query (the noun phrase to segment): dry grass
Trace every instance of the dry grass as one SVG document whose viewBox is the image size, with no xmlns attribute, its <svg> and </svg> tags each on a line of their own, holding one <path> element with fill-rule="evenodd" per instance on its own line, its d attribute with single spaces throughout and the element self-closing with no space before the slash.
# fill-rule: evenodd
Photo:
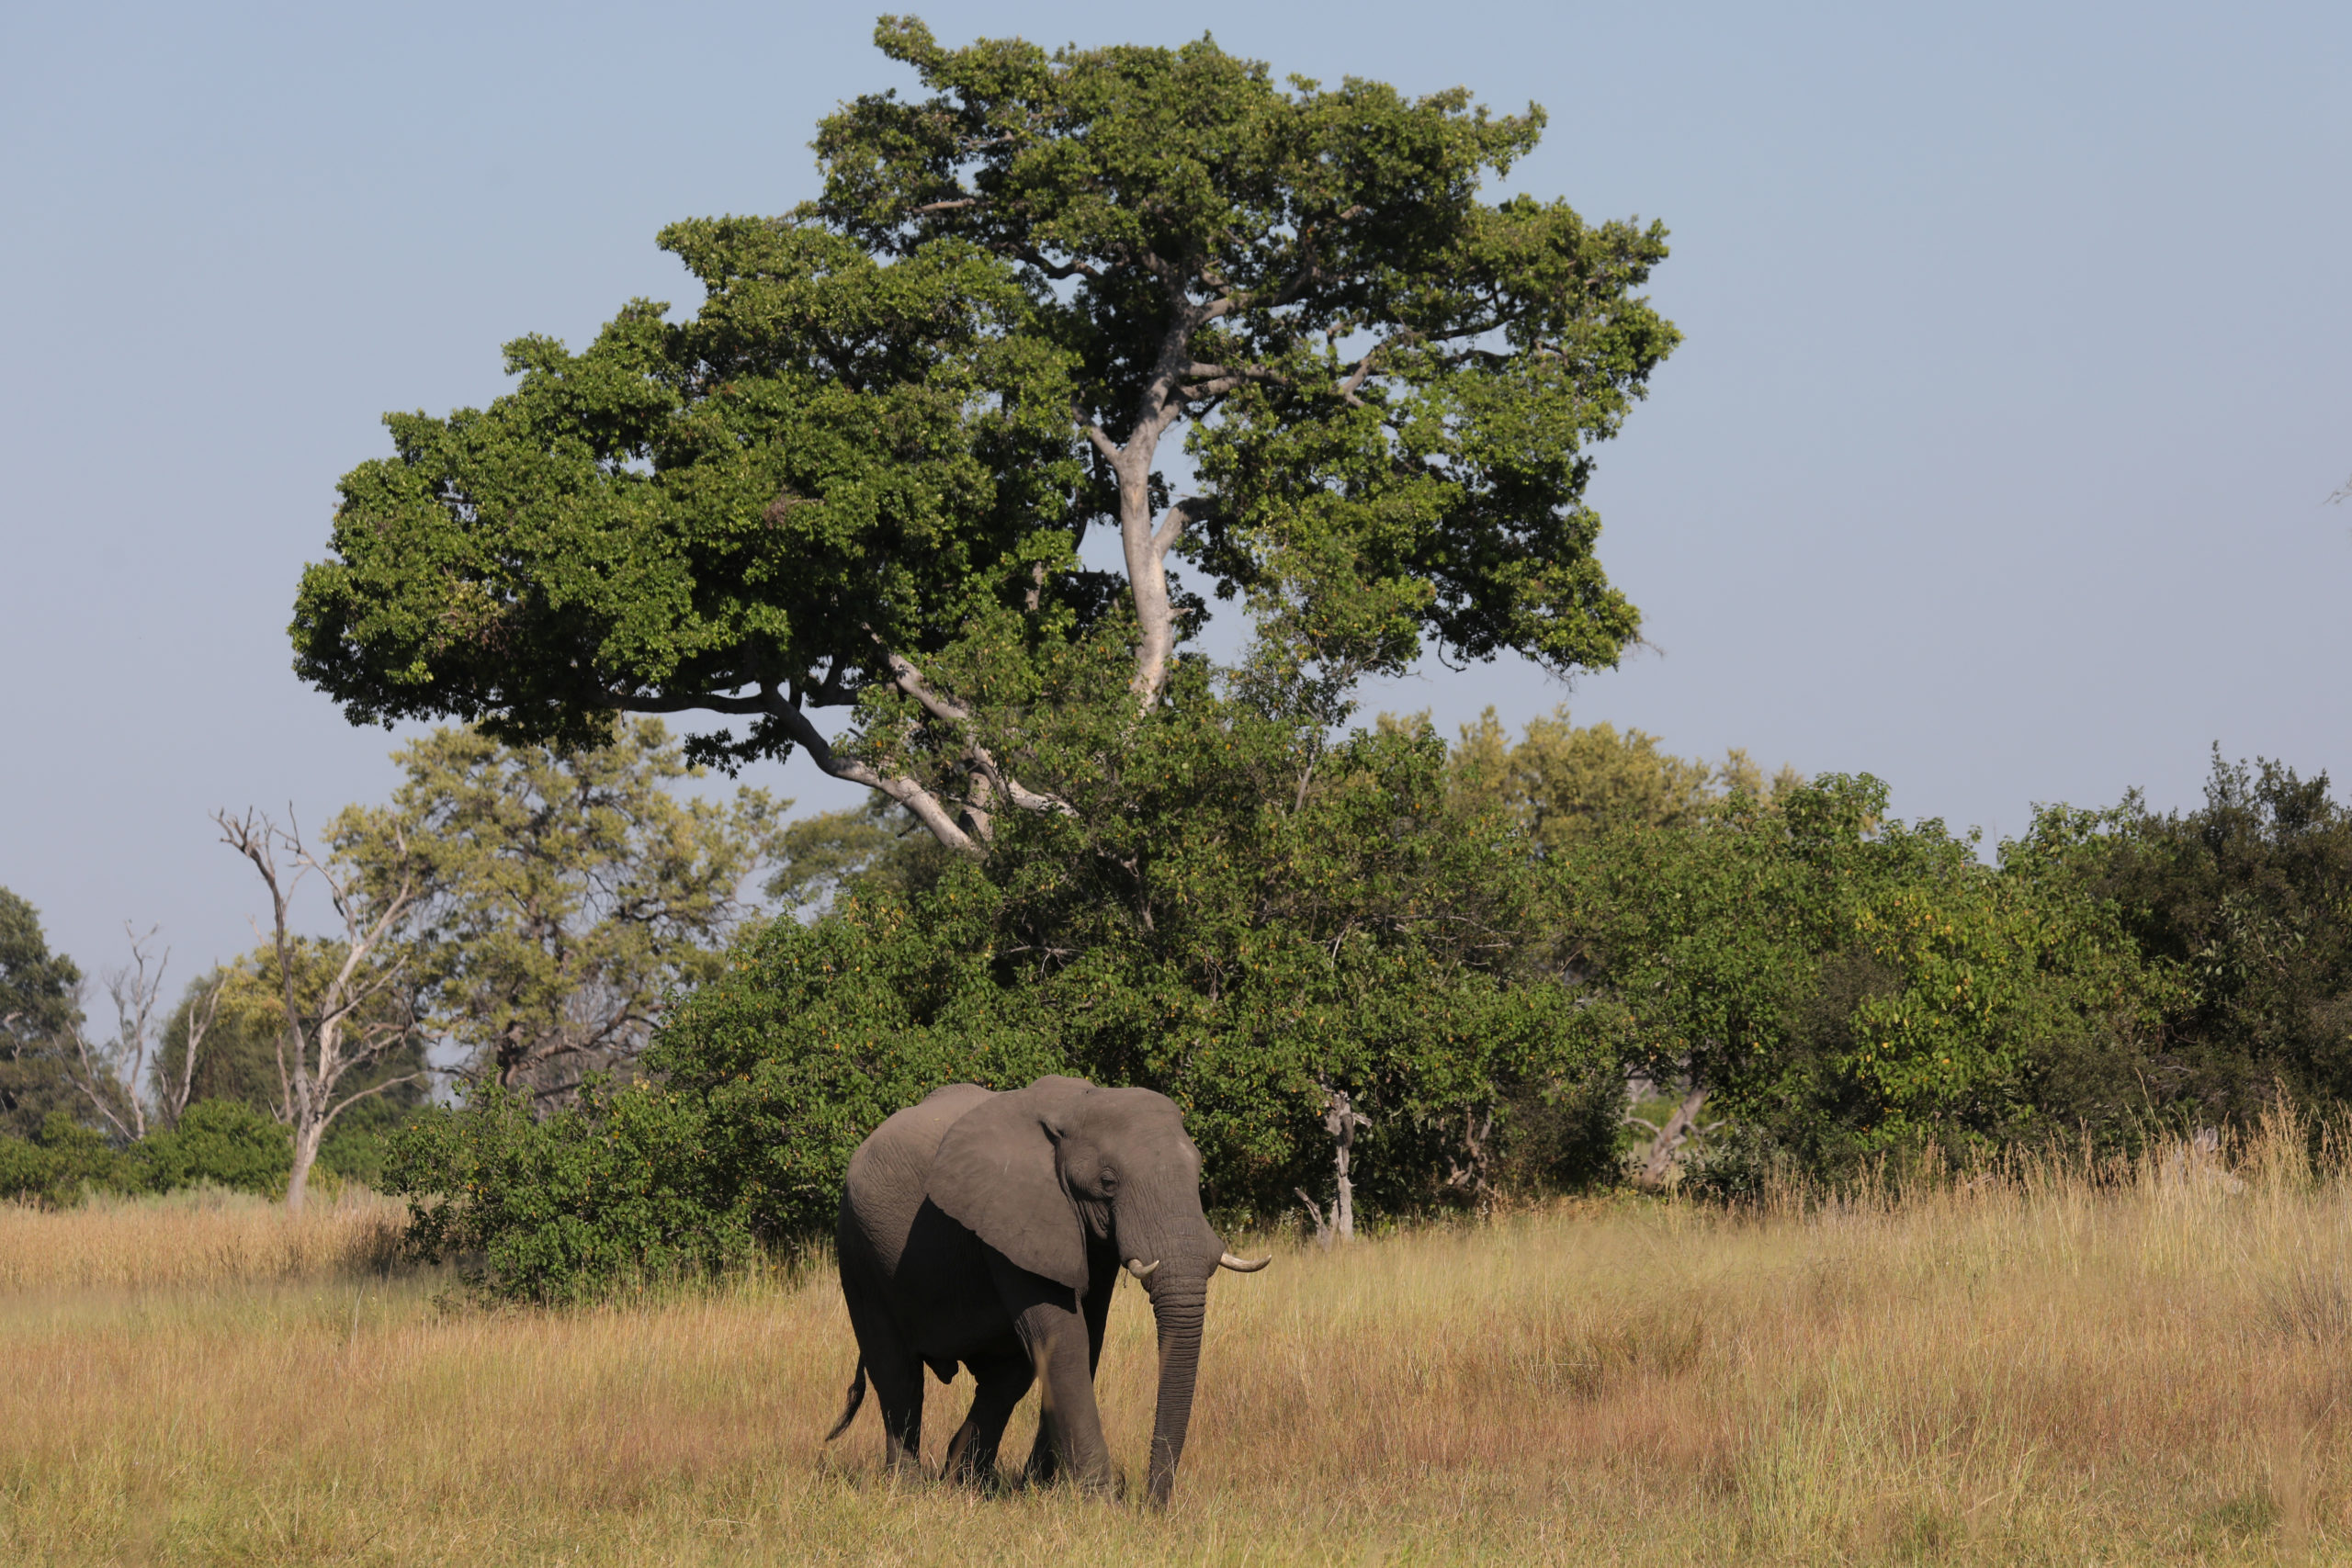
<svg viewBox="0 0 2352 1568">
<path fill-rule="evenodd" d="M 1734 1217 L 1667 1202 L 1594 1205 L 1397 1236 L 1334 1255 L 1286 1251 L 1272 1271 L 1216 1287 L 1204 1386 L 1173 1510 L 1160 1518 L 1059 1493 L 991 1499 L 887 1481 L 872 1407 L 840 1444 L 820 1447 L 851 1367 L 852 1345 L 831 1277 L 752 1282 L 723 1294 L 563 1316 L 444 1310 L 434 1281 L 211 1264 L 130 1269 L 122 1256 L 183 1243 L 148 1211 L 0 1216 L 0 1279 L 40 1280 L 0 1297 L 0 1560 L 69 1562 L 1025 1562 L 1074 1554 L 1111 1562 L 2276 1562 L 2352 1554 L 2352 1188 L 2311 1179 L 2287 1139 L 2252 1148 L 2232 1177 L 2197 1160 L 2160 1161 L 2108 1186 L 2044 1169 L 1894 1201 Z M 1149 1416 L 1149 1316 L 1125 1286 L 1101 1379 L 1114 1443 L 1137 1471 Z M 933 1455 L 968 1392 L 934 1389 L 928 1427 Z M 56 1258 L 69 1247 L 93 1262 L 82 1284 Z"/>
<path fill-rule="evenodd" d="M 99 1200 L 62 1214 L 0 1202 L 0 1294 L 59 1288 L 179 1289 L 324 1279 L 381 1271 L 393 1261 L 406 1207 L 357 1188 L 312 1203 L 302 1215 L 290 1219 L 278 1205 L 247 1195 L 209 1189 L 146 1201 Z"/>
</svg>

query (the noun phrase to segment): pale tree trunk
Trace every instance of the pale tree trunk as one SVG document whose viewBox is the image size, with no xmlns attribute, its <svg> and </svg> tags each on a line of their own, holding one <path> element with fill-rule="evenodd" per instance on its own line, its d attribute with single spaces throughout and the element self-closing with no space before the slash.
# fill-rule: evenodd
<svg viewBox="0 0 2352 1568">
<path fill-rule="evenodd" d="M 1335 1190 L 1328 1222 L 1323 1208 L 1303 1189 L 1295 1190 L 1314 1221 L 1317 1244 L 1327 1249 L 1335 1242 L 1351 1242 L 1354 1233 L 1351 1169 L 1352 1141 L 1358 1129 L 1370 1125 L 1370 1119 L 1354 1111 L 1348 1093 L 1326 1088 L 1325 1130 L 1334 1140 Z"/>
<path fill-rule="evenodd" d="M 326 1127 L 326 1123 L 313 1119 L 297 1129 L 293 1140 L 293 1158 L 288 1178 L 287 1206 L 289 1213 L 298 1213 L 302 1211 L 307 1194 L 307 1186 Z"/>
<path fill-rule="evenodd" d="M 1088 424 L 1084 433 L 1117 480 L 1117 526 L 1138 631 L 1129 690 L 1144 710 L 1159 701 L 1172 664 L 1178 630 L 1166 570 L 1166 559 L 1200 512 L 1198 501 L 1178 501 L 1154 517 L 1148 485 L 1159 441 L 1186 411 L 1231 390 L 1243 378 L 1191 360 L 1189 345 L 1195 332 L 1231 309 L 1231 299 L 1202 303 L 1184 299 L 1180 288 L 1173 297 L 1175 319 L 1165 336 L 1156 371 L 1140 394 L 1127 439 L 1114 443 L 1100 426 Z M 951 802 L 910 776 L 885 773 L 864 760 L 838 753 L 804 710 L 804 704 L 823 707 L 845 700 L 838 670 L 811 692 L 763 685 L 757 698 L 696 701 L 693 705 L 769 716 L 826 774 L 877 791 L 907 810 L 944 846 L 978 858 L 985 856 L 997 810 L 1071 811 L 1057 795 L 1026 787 L 975 733 L 976 717 L 966 706 L 934 687 L 900 650 L 881 648 L 893 684 L 922 709 L 930 722 L 961 736 L 961 761 L 972 774 L 968 800 Z"/>
<path fill-rule="evenodd" d="M 1493 1194 L 1486 1177 L 1492 1161 L 1493 1109 L 1487 1109 L 1482 1122 L 1476 1106 L 1464 1110 L 1464 1157 L 1457 1161 L 1449 1155 L 1449 1171 L 1445 1185 L 1466 1195 L 1482 1214 L 1490 1209 Z"/>
<path fill-rule="evenodd" d="M 1635 1185 L 1646 1190 L 1662 1190 L 1668 1185 L 1681 1150 L 1693 1135 L 1711 1129 L 1698 1127 L 1697 1117 L 1711 1095 L 1710 1089 L 1693 1085 L 1662 1127 L 1656 1128 L 1651 1144 L 1634 1175 Z M 1629 1122 L 1647 1129 L 1650 1124 L 1638 1118 L 1627 1118 Z"/>
<path fill-rule="evenodd" d="M 178 1083 L 165 1082 L 159 1086 L 159 1115 L 165 1128 L 175 1128 L 187 1111 L 192 1094 L 193 1074 L 202 1044 L 211 1029 L 227 986 L 225 976 L 205 997 L 199 1005 L 189 1008 Z"/>
<path fill-rule="evenodd" d="M 1164 688 L 1175 645 L 1175 620 L 1167 584 L 1166 559 L 1193 519 L 1198 502 L 1180 500 L 1154 519 L 1148 485 L 1160 439 L 1193 403 L 1221 396 L 1240 382 L 1219 367 L 1193 362 L 1190 346 L 1193 334 L 1231 309 L 1231 299 L 1205 304 L 1193 301 L 1176 288 L 1170 292 L 1175 317 L 1164 336 L 1155 371 L 1140 393 L 1125 443 L 1114 443 L 1100 426 L 1089 425 L 1085 433 L 1117 480 L 1118 528 L 1139 634 L 1130 690 L 1146 709 L 1153 705 Z"/>
</svg>

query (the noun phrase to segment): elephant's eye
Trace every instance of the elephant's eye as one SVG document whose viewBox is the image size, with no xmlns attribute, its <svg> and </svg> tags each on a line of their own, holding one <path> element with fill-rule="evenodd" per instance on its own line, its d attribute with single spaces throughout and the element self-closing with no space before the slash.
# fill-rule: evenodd
<svg viewBox="0 0 2352 1568">
<path fill-rule="evenodd" d="M 1117 1178 L 1112 1169 L 1105 1168 L 1100 1174 L 1099 1184 L 1102 1191 L 1107 1195 L 1114 1191 L 1117 1185 Z"/>
</svg>

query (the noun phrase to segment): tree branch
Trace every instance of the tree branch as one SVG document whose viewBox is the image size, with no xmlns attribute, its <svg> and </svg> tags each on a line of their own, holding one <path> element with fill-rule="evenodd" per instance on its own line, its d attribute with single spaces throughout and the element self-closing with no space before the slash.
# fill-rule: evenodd
<svg viewBox="0 0 2352 1568">
<path fill-rule="evenodd" d="M 184 1115 L 192 1096 L 193 1072 L 202 1043 L 211 1031 L 219 1007 L 227 987 L 226 975 L 208 991 L 200 1009 L 190 1008 L 183 1045 L 183 1057 L 180 1081 L 175 1090 L 164 1090 L 163 1106 L 166 1127 L 175 1126 Z"/>
<path fill-rule="evenodd" d="M 914 665 L 901 654 L 883 645 L 884 654 L 898 690 L 913 699 L 933 717 L 942 722 L 960 725 L 970 721 L 969 711 L 933 690 Z M 868 627 L 868 634 L 880 646 L 882 639 Z"/>
<path fill-rule="evenodd" d="M 389 1079 L 352 1094 L 334 1105 L 328 1114 L 330 1120 L 356 1101 L 386 1092 L 395 1088 L 427 1081 L 431 1071 L 427 1069 Z"/>
<path fill-rule="evenodd" d="M 767 711 L 761 698 L 729 696 L 712 692 L 687 695 L 625 694 L 600 688 L 595 699 L 596 705 L 617 712 L 672 713 L 705 710 L 736 716 L 761 716 Z"/>
<path fill-rule="evenodd" d="M 797 705 L 784 699 L 773 686 L 763 687 L 768 711 L 826 774 L 876 790 L 907 809 L 944 846 L 977 858 L 984 852 L 981 846 L 957 826 L 938 799 L 915 781 L 903 777 L 888 777 L 865 762 L 839 756 Z"/>
<path fill-rule="evenodd" d="M 1388 344 L 1377 344 L 1363 355 L 1349 377 L 1343 381 L 1340 389 L 1340 395 L 1350 406 L 1360 408 L 1365 406 L 1356 395 L 1372 371 L 1375 356 Z"/>
<path fill-rule="evenodd" d="M 1186 527 L 1207 514 L 1210 504 L 1198 498 L 1188 498 L 1171 504 L 1162 513 L 1160 522 L 1151 536 L 1151 547 L 1163 557 L 1180 541 Z"/>
<path fill-rule="evenodd" d="M 107 1099 L 98 1089 L 98 1076 L 85 1032 L 77 1022 L 70 1031 L 82 1068 L 80 1075 L 67 1074 L 74 1086 L 126 1142 L 137 1142 L 137 1136 L 107 1102 Z"/>
<path fill-rule="evenodd" d="M 1080 275 L 1093 280 L 1100 280 L 1102 275 L 1099 269 L 1082 260 L 1075 259 L 1068 263 L 1054 263 L 1046 259 L 1043 254 L 1033 247 L 1024 247 L 1012 253 L 1019 259 L 1035 267 L 1051 280 L 1059 281 Z"/>
<path fill-rule="evenodd" d="M 943 723 L 962 727 L 970 724 L 970 711 L 933 690 L 913 664 L 899 653 L 886 647 L 884 650 L 896 686 L 923 707 L 932 717 Z M 978 766 L 990 783 L 1019 808 L 1030 810 L 1052 810 L 1064 814 L 1074 814 L 1073 808 L 1059 797 L 1026 789 L 1002 770 L 989 750 L 966 734 L 966 756 Z"/>
</svg>

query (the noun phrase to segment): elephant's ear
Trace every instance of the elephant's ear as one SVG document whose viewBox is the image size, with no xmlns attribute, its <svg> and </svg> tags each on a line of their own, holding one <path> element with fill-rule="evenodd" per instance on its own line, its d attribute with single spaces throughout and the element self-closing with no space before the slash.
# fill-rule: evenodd
<svg viewBox="0 0 2352 1568">
<path fill-rule="evenodd" d="M 926 1192 L 934 1206 L 968 1228 L 1018 1267 L 1078 1290 L 1088 1282 L 1082 1223 L 1059 1180 L 1054 1145 L 1077 1099 L 1094 1087 L 1081 1079 L 1049 1076 L 1023 1089 L 992 1095 L 959 1118 L 940 1142 Z"/>
</svg>

